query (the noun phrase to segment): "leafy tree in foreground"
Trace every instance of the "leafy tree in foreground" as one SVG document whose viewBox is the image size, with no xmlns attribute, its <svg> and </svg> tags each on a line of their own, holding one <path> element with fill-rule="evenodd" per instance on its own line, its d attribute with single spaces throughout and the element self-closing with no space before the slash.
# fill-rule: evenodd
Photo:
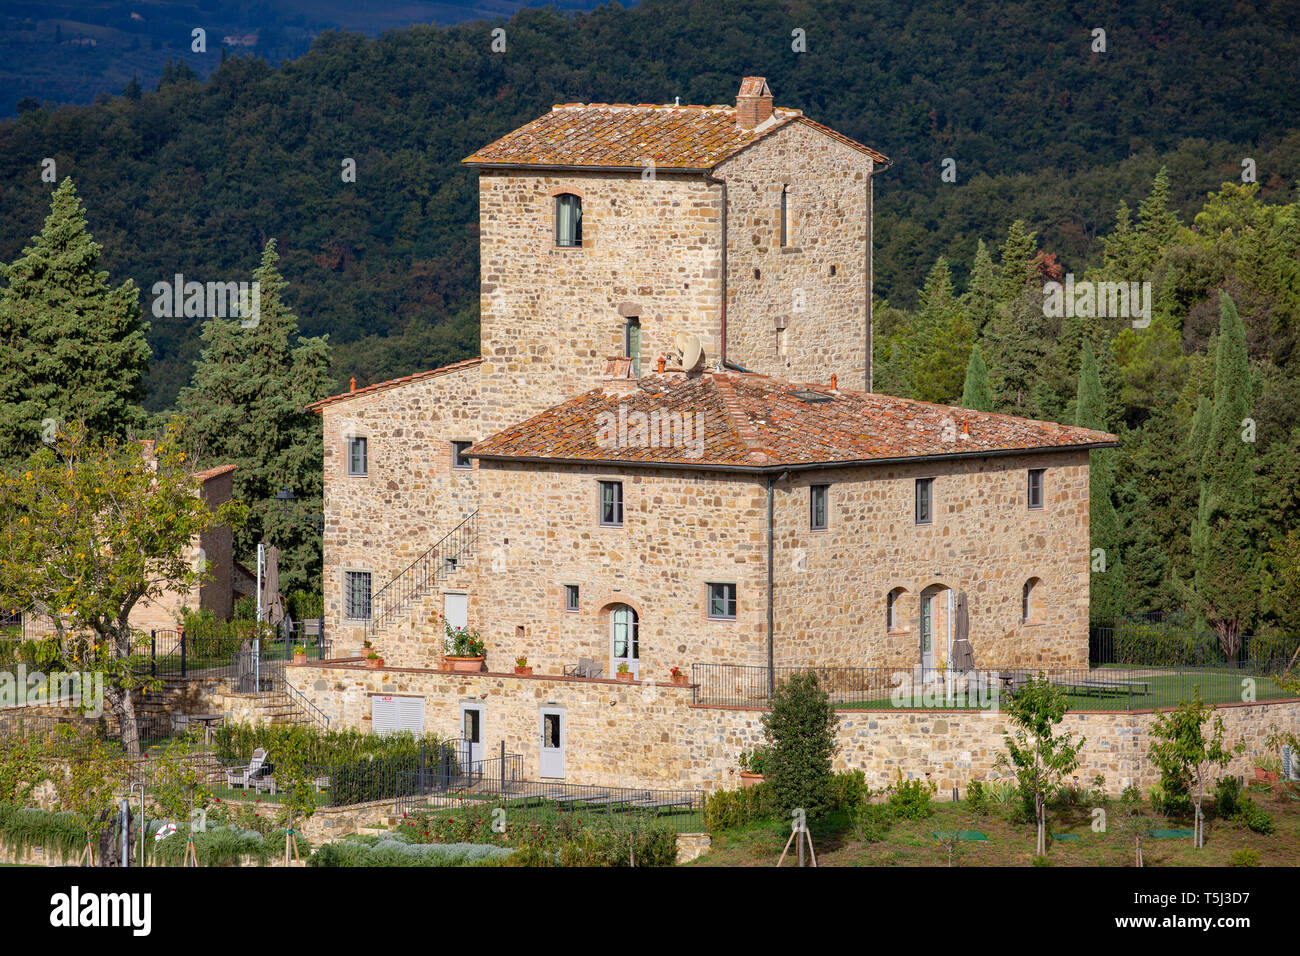
<svg viewBox="0 0 1300 956">
<path fill-rule="evenodd" d="M 1228 747 L 1223 742 L 1225 730 L 1222 717 L 1215 715 L 1207 737 L 1205 726 L 1215 708 L 1204 703 L 1197 686 L 1191 703 L 1184 701 L 1172 712 L 1157 716 L 1150 732 L 1154 739 L 1149 751 L 1149 758 L 1161 772 L 1162 784 L 1185 788 L 1191 797 L 1194 807 L 1194 847 L 1204 846 L 1204 830 L 1202 805 L 1210 769 L 1226 767 L 1235 753 L 1240 753 L 1244 746 Z"/>
<path fill-rule="evenodd" d="M 148 684 L 148 678 L 134 672 L 131 656 L 145 639 L 127 621 L 134 606 L 144 598 L 156 599 L 168 591 L 186 593 L 203 578 L 189 550 L 200 534 L 217 522 L 236 525 L 243 516 L 242 506 L 228 501 L 214 515 L 199 496 L 199 487 L 171 427 L 155 449 L 156 461 L 147 460 L 138 445 L 91 441 L 80 424 L 72 424 L 59 435 L 55 446 L 38 449 L 21 473 L 0 475 L 0 606 L 48 613 L 54 621 L 59 660 L 49 662 L 83 674 L 101 672 L 108 704 L 118 721 L 127 751 L 133 756 L 139 753 L 138 729 L 131 690 Z"/>
<path fill-rule="evenodd" d="M 1065 695 L 1044 676 L 1029 680 L 1011 699 L 1006 711 L 1015 731 L 1004 738 L 1008 753 L 999 759 L 1010 764 L 1017 777 L 1021 795 L 1033 805 L 1037 826 L 1036 854 L 1042 856 L 1046 851 L 1046 805 L 1063 785 L 1063 780 L 1079 766 L 1079 754 L 1087 738 L 1080 738 L 1076 743 L 1069 733 L 1054 734 L 1054 729 L 1064 716 L 1067 706 Z"/>
<path fill-rule="evenodd" d="M 71 725 L 66 724 L 59 727 L 52 754 L 68 763 L 66 774 L 55 779 L 61 808 L 75 814 L 85 830 L 87 838 L 86 854 L 90 857 L 95 840 L 113 825 L 114 797 L 126 776 L 127 764 L 119 750 L 97 737 L 81 733 Z M 93 866 L 93 859 L 85 859 L 85 863 Z"/>
<path fill-rule="evenodd" d="M 774 811 L 788 818 L 792 810 L 801 809 L 812 819 L 832 807 L 832 758 L 836 750 L 835 731 L 838 721 L 826 691 L 822 689 L 814 673 L 795 674 L 780 684 L 774 693 L 770 710 L 764 713 L 762 721 L 766 735 L 771 742 L 764 769 L 765 783 L 771 790 Z"/>
<path fill-rule="evenodd" d="M 0 268 L 6 286 L 0 290 L 0 447 L 10 460 L 19 460 L 51 435 L 45 423 L 81 420 L 93 436 L 126 437 L 131 429 L 142 424 L 143 377 L 151 355 L 133 281 L 128 280 L 115 289 L 108 284 L 108 273 L 98 269 L 102 249 L 88 233 L 84 208 L 69 177 L 54 191 L 45 225 L 16 262 Z"/>
</svg>

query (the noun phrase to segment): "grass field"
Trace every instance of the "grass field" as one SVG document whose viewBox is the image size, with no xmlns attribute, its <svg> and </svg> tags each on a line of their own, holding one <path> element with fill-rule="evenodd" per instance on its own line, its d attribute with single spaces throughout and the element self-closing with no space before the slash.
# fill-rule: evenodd
<svg viewBox="0 0 1300 956">
<path fill-rule="evenodd" d="M 963 803 L 936 803 L 934 816 L 922 821 L 898 821 L 880 843 L 865 843 L 857 839 L 846 813 L 839 812 L 809 823 L 819 866 L 948 866 L 947 852 L 932 835 L 937 831 L 980 830 L 989 838 L 984 842 L 959 842 L 954 866 L 1026 866 L 1034 864 L 1035 825 L 1012 823 L 1002 807 L 996 806 L 980 817 L 970 812 Z M 1146 839 L 1143 846 L 1144 866 L 1230 866 L 1236 850 L 1254 849 L 1262 866 L 1300 866 L 1300 797 L 1276 785 L 1270 790 L 1249 788 L 1248 794 L 1272 816 L 1277 831 L 1270 835 L 1256 834 L 1237 822 L 1208 819 L 1205 846 L 1197 851 L 1189 839 Z M 1056 839 L 1048 846 L 1047 865 L 1060 867 L 1091 866 L 1132 867 L 1135 861 L 1134 838 L 1116 826 L 1115 801 L 1109 802 L 1110 827 L 1104 833 L 1093 833 L 1091 807 L 1085 806 L 1049 813 L 1049 829 L 1055 834 L 1077 835 L 1078 839 Z M 789 836 L 789 824 L 774 822 L 712 833 L 712 850 L 691 864 L 697 866 L 774 866 Z M 1150 812 L 1148 817 L 1157 828 L 1191 828 L 1191 818 L 1170 820 Z"/>
</svg>

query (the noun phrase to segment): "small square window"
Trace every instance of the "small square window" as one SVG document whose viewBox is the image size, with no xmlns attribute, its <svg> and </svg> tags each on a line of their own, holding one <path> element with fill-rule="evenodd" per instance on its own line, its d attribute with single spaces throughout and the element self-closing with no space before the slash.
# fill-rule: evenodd
<svg viewBox="0 0 1300 956">
<path fill-rule="evenodd" d="M 1032 510 L 1038 510 L 1044 508 L 1044 469 L 1029 469 L 1028 474 L 1028 490 L 1027 494 L 1028 508 Z"/>
<path fill-rule="evenodd" d="M 367 438 L 363 437 L 348 438 L 348 475 L 353 476 L 368 476 Z"/>
<path fill-rule="evenodd" d="M 452 441 L 452 467 L 456 469 L 472 469 L 472 460 L 464 455 L 473 443 L 469 441 Z"/>
<path fill-rule="evenodd" d="M 614 481 L 600 481 L 600 522 L 601 526 L 621 527 L 623 523 L 623 487 L 622 482 Z"/>
<path fill-rule="evenodd" d="M 931 524 L 933 515 L 933 478 L 916 479 L 915 488 L 915 523 L 919 525 Z"/>
<path fill-rule="evenodd" d="M 828 529 L 828 501 L 829 485 L 810 485 L 810 530 L 816 531 Z"/>
<path fill-rule="evenodd" d="M 345 575 L 345 616 L 351 620 L 368 620 L 371 615 L 371 572 L 347 571 Z"/>
<path fill-rule="evenodd" d="M 564 585 L 565 595 L 565 611 L 575 611 L 579 610 L 579 585 Z"/>
<path fill-rule="evenodd" d="M 716 619 L 735 620 L 737 613 L 737 599 L 736 594 L 737 588 L 736 584 L 718 583 L 709 583 L 708 588 L 708 617 Z"/>
</svg>

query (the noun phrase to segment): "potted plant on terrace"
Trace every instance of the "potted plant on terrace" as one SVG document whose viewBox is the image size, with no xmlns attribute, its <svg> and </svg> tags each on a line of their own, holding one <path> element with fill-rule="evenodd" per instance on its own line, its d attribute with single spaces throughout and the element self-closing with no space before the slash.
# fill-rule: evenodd
<svg viewBox="0 0 1300 956">
<path fill-rule="evenodd" d="M 527 657 L 521 656 L 515 659 L 514 671 L 516 675 L 527 676 L 531 676 L 533 672 L 533 668 L 527 665 Z"/>
<path fill-rule="evenodd" d="M 444 618 L 445 639 L 444 644 L 444 659 L 452 663 L 452 669 L 458 672 L 478 672 L 482 669 L 485 658 L 485 645 L 478 633 L 466 627 L 454 626 Z"/>
<path fill-rule="evenodd" d="M 306 663 L 306 647 L 302 644 L 297 644 L 293 650 L 293 662 L 297 664 Z"/>
<path fill-rule="evenodd" d="M 384 665 L 384 659 L 379 656 L 373 649 L 369 651 L 364 659 L 365 666 L 371 668 L 382 668 Z"/>
<path fill-rule="evenodd" d="M 619 663 L 616 673 L 616 680 L 624 682 L 630 682 L 634 680 L 634 676 L 631 672 L 627 663 Z"/>
<path fill-rule="evenodd" d="M 756 747 L 752 750 L 742 751 L 738 759 L 742 787 L 750 787 L 763 782 L 764 778 L 764 772 L 768 754 L 768 747 Z"/>
<path fill-rule="evenodd" d="M 673 684 L 679 686 L 687 686 L 689 679 L 685 671 L 680 667 L 675 666 L 670 669 L 670 676 Z"/>
</svg>

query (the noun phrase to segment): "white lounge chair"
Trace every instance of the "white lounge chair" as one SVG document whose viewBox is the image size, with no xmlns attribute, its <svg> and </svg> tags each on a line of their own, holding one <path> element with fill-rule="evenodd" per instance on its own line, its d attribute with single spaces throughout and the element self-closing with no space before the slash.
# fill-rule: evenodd
<svg viewBox="0 0 1300 956">
<path fill-rule="evenodd" d="M 253 753 L 250 763 L 246 766 L 226 769 L 227 786 L 233 788 L 237 787 L 246 788 L 254 781 L 260 773 L 267 758 L 267 754 L 264 748 L 257 748 Z"/>
</svg>

